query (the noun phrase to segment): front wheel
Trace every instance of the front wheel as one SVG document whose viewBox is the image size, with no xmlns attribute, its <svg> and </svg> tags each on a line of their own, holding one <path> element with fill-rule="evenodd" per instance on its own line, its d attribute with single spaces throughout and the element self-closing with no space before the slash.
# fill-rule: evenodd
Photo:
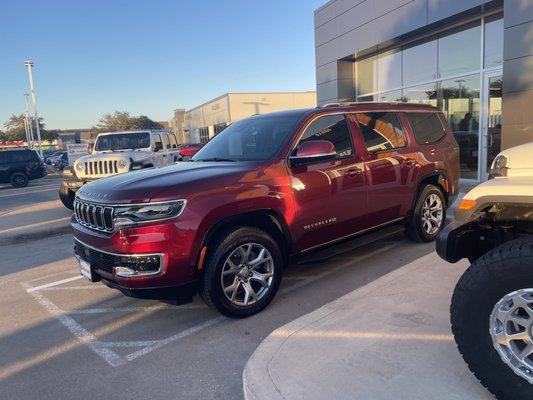
<svg viewBox="0 0 533 400">
<path fill-rule="evenodd" d="M 494 394 L 498 399 L 529 400 L 533 398 L 533 269 L 533 238 L 526 238 L 505 243 L 476 260 L 468 269 L 457 284 L 452 298 L 451 313 L 452 330 L 460 352 L 470 369 L 486 388 Z"/>
<path fill-rule="evenodd" d="M 446 217 L 446 201 L 442 192 L 437 186 L 428 184 L 422 188 L 406 228 L 407 235 L 413 240 L 419 242 L 430 242 L 436 239 L 437 235 L 443 228 Z"/>
<path fill-rule="evenodd" d="M 59 191 L 59 197 L 64 206 L 69 209 L 72 210 L 74 209 L 74 204 L 73 206 L 75 196 L 74 192 L 67 188 L 63 188 L 63 184 L 62 184 Z"/>
<path fill-rule="evenodd" d="M 227 234 L 219 235 L 208 247 L 208 252 L 201 283 L 200 293 L 205 302 L 225 315 L 240 318 L 251 316 L 263 310 L 273 299 L 279 287 L 282 275 L 283 259 L 278 245 L 272 237 L 262 230 L 251 227 L 240 227 Z"/>
<path fill-rule="evenodd" d="M 11 185 L 16 188 L 20 188 L 25 187 L 28 185 L 29 180 L 28 176 L 24 173 L 20 172 L 16 172 L 11 175 L 10 180 Z"/>
</svg>

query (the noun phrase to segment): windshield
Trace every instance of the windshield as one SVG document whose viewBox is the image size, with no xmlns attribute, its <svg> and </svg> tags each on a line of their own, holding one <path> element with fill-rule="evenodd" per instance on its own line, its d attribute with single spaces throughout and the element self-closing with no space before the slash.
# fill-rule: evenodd
<svg viewBox="0 0 533 400">
<path fill-rule="evenodd" d="M 277 153 L 301 117 L 300 115 L 293 115 L 289 116 L 261 116 L 248 118 L 231 124 L 212 139 L 192 158 L 192 161 L 241 161 L 250 160 L 257 161 L 270 159 Z"/>
<path fill-rule="evenodd" d="M 135 132 L 137 133 L 117 134 L 111 134 L 98 137 L 95 146 L 95 151 L 115 150 L 146 148 L 150 147 L 150 136 L 149 132 Z"/>
</svg>

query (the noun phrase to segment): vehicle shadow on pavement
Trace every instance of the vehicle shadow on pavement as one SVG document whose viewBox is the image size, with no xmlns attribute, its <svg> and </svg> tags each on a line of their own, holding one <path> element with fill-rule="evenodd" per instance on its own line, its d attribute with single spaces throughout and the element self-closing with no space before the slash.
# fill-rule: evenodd
<svg viewBox="0 0 533 400">
<path fill-rule="evenodd" d="M 298 265 L 287 268 L 280 291 L 270 306 L 261 313 L 244 320 L 228 319 L 209 309 L 197 296 L 192 304 L 177 307 L 156 301 L 132 299 L 100 284 L 94 285 L 77 278 L 74 260 L 69 254 L 71 244 L 61 243 L 57 252 L 43 256 L 39 255 L 40 246 L 51 245 L 47 240 L 28 243 L 33 255 L 7 273 L 2 271 L 1 320 L 8 322 L 0 332 L 0 389 L 7 398 L 40 398 L 75 397 L 108 398 L 117 393 L 129 393 L 137 397 L 166 398 L 177 389 L 183 398 L 242 398 L 242 371 L 249 357 L 263 339 L 275 329 L 434 250 L 434 244 L 415 244 L 407 241 L 402 234 L 386 240 L 368 245 L 329 260 L 313 264 Z M 66 278 L 75 280 L 32 292 L 27 290 Z M 66 235 L 60 239 L 70 243 L 71 237 Z M 29 276 L 37 270 L 42 277 Z M 14 286 L 2 282 L 18 281 Z M 56 269 L 48 267 L 58 261 Z M 200 375 L 202 384 L 190 384 L 198 381 Z M 8 255 L 13 260 L 18 256 Z M 47 265 L 42 271 L 37 268 Z"/>
</svg>

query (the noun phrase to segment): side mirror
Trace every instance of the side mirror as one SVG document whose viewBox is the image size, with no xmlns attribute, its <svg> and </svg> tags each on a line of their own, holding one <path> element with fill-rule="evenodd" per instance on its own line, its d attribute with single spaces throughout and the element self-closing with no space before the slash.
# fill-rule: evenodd
<svg viewBox="0 0 533 400">
<path fill-rule="evenodd" d="M 154 145 L 154 152 L 157 152 L 162 150 L 163 148 L 163 146 L 161 142 L 155 142 Z"/>
<path fill-rule="evenodd" d="M 289 159 L 292 166 L 296 166 L 303 165 L 330 160 L 333 160 L 337 154 L 334 145 L 330 141 L 324 140 L 319 140 L 315 141 L 310 141 L 302 143 L 296 150 L 295 155 L 289 157 Z"/>
</svg>

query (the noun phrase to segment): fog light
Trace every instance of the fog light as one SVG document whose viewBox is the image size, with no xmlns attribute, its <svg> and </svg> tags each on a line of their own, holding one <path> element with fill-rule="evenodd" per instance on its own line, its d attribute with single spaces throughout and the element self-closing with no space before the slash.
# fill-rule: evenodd
<svg viewBox="0 0 533 400">
<path fill-rule="evenodd" d="M 132 269 L 125 267 L 116 267 L 114 268 L 115 274 L 116 276 L 123 277 L 131 277 L 137 275 L 138 273 Z"/>
</svg>

